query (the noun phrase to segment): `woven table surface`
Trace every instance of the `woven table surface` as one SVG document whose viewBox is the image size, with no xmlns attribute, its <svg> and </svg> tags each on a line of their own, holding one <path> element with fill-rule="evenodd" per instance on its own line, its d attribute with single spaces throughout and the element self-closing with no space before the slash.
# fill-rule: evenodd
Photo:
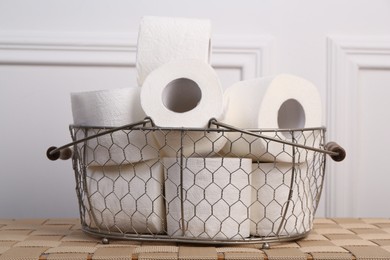
<svg viewBox="0 0 390 260">
<path fill-rule="evenodd" d="M 102 244 L 101 239 L 84 234 L 80 229 L 79 219 L 0 219 L 0 260 L 64 259 L 78 260 L 93 259 L 108 259 L 113 260 L 140 259 L 390 259 L 390 219 L 340 219 L 319 219 L 315 220 L 314 228 L 306 238 L 293 242 L 271 244 L 271 249 L 261 250 L 262 244 L 254 244 L 227 246 L 215 246 L 195 245 L 160 242 L 112 241 L 107 245 Z"/>
</svg>

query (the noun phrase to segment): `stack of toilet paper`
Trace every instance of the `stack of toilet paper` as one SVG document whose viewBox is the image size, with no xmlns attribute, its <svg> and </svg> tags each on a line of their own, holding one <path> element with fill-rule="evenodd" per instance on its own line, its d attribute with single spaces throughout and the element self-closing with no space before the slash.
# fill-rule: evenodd
<svg viewBox="0 0 390 260">
<path fill-rule="evenodd" d="M 309 165 L 314 156 L 314 152 L 280 143 L 236 132 L 227 132 L 216 129 L 201 130 L 208 127 L 208 122 L 212 118 L 242 129 L 297 129 L 320 126 L 322 122 L 321 99 L 316 87 L 305 79 L 292 75 L 286 74 L 237 82 L 224 91 L 216 71 L 210 66 L 211 50 L 211 25 L 210 20 L 160 17 L 144 17 L 140 22 L 136 63 L 138 86 L 128 88 L 76 93 L 71 93 L 71 99 L 74 124 L 88 127 L 82 128 L 74 135 L 77 140 L 99 133 L 101 127 L 116 127 L 139 121 L 149 115 L 159 128 L 154 131 L 140 130 L 122 130 L 88 140 L 78 145 L 87 184 L 83 194 L 83 200 L 86 210 L 85 222 L 91 227 L 114 232 L 148 234 L 166 234 L 173 237 L 179 236 L 213 239 L 241 239 L 251 236 L 271 236 L 299 234 L 311 230 L 315 199 L 310 191 L 311 172 Z M 298 135 L 285 131 L 278 135 L 276 139 L 316 147 L 320 146 L 319 138 L 303 131 Z M 274 138 L 275 133 L 271 131 L 262 133 Z"/>
</svg>

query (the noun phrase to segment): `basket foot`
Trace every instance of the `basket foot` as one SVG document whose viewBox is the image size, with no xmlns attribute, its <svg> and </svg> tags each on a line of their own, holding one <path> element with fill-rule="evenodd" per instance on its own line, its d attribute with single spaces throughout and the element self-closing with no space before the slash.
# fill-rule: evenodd
<svg viewBox="0 0 390 260">
<path fill-rule="evenodd" d="M 102 244 L 109 244 L 109 242 L 110 242 L 108 238 L 102 238 Z"/>
<path fill-rule="evenodd" d="M 270 249 L 270 244 L 266 242 L 266 244 L 265 242 L 262 246 L 262 249 Z"/>
</svg>

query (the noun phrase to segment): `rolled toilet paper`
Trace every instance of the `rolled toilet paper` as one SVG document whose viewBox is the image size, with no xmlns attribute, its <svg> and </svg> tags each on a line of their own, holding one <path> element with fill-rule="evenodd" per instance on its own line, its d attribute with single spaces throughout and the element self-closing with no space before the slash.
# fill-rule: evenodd
<svg viewBox="0 0 390 260">
<path fill-rule="evenodd" d="M 135 122 L 141 120 L 146 116 L 140 104 L 140 88 L 119 88 L 121 89 L 116 89 L 92 91 L 71 93 L 71 104 L 74 124 L 86 126 L 99 126 L 112 127 L 119 126 Z"/>
<path fill-rule="evenodd" d="M 147 16 L 142 18 L 139 29 L 136 66 L 138 75 L 138 82 L 141 87 L 145 80 L 151 72 L 167 62 L 185 59 L 196 59 L 208 63 L 209 61 L 211 49 L 211 24 L 209 20 L 205 19 L 176 18 L 172 17 L 161 17 Z"/>
<path fill-rule="evenodd" d="M 86 184 L 83 195 L 83 202 L 86 210 L 84 219 L 87 226 L 102 230 L 123 233 L 132 233 L 157 234 L 165 232 L 165 207 L 163 191 L 164 178 L 162 165 L 159 160 L 150 160 L 141 163 L 116 166 L 103 166 L 85 167 L 86 173 Z"/>
<path fill-rule="evenodd" d="M 206 63 L 196 60 L 183 60 L 165 64 L 151 73 L 145 81 L 141 91 L 141 104 L 146 114 L 152 118 L 157 125 L 164 127 L 178 127 L 205 128 L 211 118 L 221 118 L 223 107 L 223 92 L 218 77 L 213 69 Z M 162 156 L 171 157 L 180 156 L 182 152 L 184 156 L 202 157 L 211 156 L 219 152 L 225 144 L 227 139 L 221 132 L 215 131 L 206 131 L 198 129 L 185 131 L 163 130 L 154 132 L 155 137 L 160 149 Z"/>
<path fill-rule="evenodd" d="M 141 104 L 146 114 L 152 118 L 157 125 L 164 127 L 179 127 L 206 128 L 210 118 L 220 118 L 222 114 L 223 104 L 223 92 L 218 77 L 213 69 L 207 64 L 201 61 L 195 60 L 183 60 L 168 63 L 153 71 L 145 81 L 141 91 Z M 163 130 L 153 132 L 160 149 L 162 156 L 171 157 L 180 156 L 182 152 L 184 156 L 194 156 L 198 157 L 211 156 L 220 151 L 226 143 L 227 138 L 222 136 L 221 132 L 213 131 L 188 131 Z"/>
<path fill-rule="evenodd" d="M 144 119 L 146 116 L 140 104 L 140 88 L 124 88 L 118 89 L 84 92 L 71 93 L 71 103 L 74 123 L 75 125 L 90 126 L 86 129 L 79 129 L 75 135 L 75 139 L 78 140 L 105 131 L 101 128 L 94 128 L 94 126 L 103 127 L 116 127 L 136 122 Z M 134 130 L 121 130 L 110 134 L 104 135 L 79 144 L 79 147 L 83 147 L 82 154 L 85 160 L 85 164 L 89 166 L 116 165 L 124 163 L 130 163 L 158 158 L 158 151 L 156 147 L 155 139 L 150 131 Z"/>
<path fill-rule="evenodd" d="M 302 234 L 311 230 L 313 224 L 314 212 L 314 198 L 310 188 L 312 176 L 306 164 L 295 165 L 288 163 L 253 163 L 253 172 L 251 173 L 252 197 L 253 202 L 250 208 L 251 228 L 251 235 L 258 236 L 289 236 Z"/>
<path fill-rule="evenodd" d="M 320 127 L 322 124 L 322 112 L 321 99 L 317 88 L 310 82 L 302 78 L 293 75 L 285 74 L 281 75 L 238 82 L 227 89 L 224 94 L 224 103 L 225 115 L 222 121 L 226 123 L 240 128 L 249 129 L 297 129 L 315 127 Z M 251 157 L 254 161 L 277 162 L 293 162 L 293 153 L 295 153 L 295 162 L 303 162 L 309 160 L 313 153 L 305 149 L 295 149 L 291 146 L 246 135 L 235 132 L 229 134 L 229 140 L 223 150 L 228 156 Z M 279 132 L 276 137 L 274 132 L 263 132 L 262 134 L 278 139 L 318 148 L 320 144 L 319 131 L 316 133 L 312 131 L 305 131 L 303 132 L 296 132 L 293 137 L 290 132 Z"/>
<path fill-rule="evenodd" d="M 157 143 L 160 148 L 160 156 L 165 157 L 178 157 L 182 156 L 187 157 L 211 157 L 217 155 L 227 142 L 227 135 L 215 129 L 210 130 L 185 130 L 181 131 L 177 130 L 160 130 L 153 132 Z"/>
<path fill-rule="evenodd" d="M 171 236 L 180 236 L 211 239 L 242 239 L 249 236 L 250 232 L 249 209 L 251 201 L 251 188 L 249 184 L 249 175 L 252 163 L 250 159 L 228 158 L 191 158 L 183 159 L 181 164 L 180 158 L 164 158 L 163 161 L 165 172 L 165 187 L 167 222 L 167 233 Z"/>
<path fill-rule="evenodd" d="M 167 127 L 198 127 L 203 128 L 207 126 L 208 122 L 211 118 L 221 118 L 223 111 L 223 91 L 218 76 L 211 66 L 204 62 L 197 60 L 181 60 L 167 63 L 150 73 L 143 85 L 141 89 L 141 105 L 146 114 L 151 117 L 158 126 Z"/>
</svg>

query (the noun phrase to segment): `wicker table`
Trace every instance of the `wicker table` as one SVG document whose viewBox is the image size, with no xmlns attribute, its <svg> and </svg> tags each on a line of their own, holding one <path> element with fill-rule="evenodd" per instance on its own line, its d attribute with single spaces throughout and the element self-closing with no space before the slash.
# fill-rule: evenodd
<svg viewBox="0 0 390 260">
<path fill-rule="evenodd" d="M 26 260 L 33 259 L 118 259 L 223 259 L 390 259 L 390 219 L 342 219 L 316 219 L 314 229 L 305 239 L 290 243 L 271 244 L 271 249 L 261 250 L 261 244 L 252 244 L 237 246 L 208 247 L 203 245 L 192 246 L 187 244 L 122 241 L 112 241 L 107 245 L 103 245 L 100 239 L 88 236 L 81 231 L 78 219 L 30 219 L 14 220 L 0 219 L 0 259 Z"/>
</svg>

